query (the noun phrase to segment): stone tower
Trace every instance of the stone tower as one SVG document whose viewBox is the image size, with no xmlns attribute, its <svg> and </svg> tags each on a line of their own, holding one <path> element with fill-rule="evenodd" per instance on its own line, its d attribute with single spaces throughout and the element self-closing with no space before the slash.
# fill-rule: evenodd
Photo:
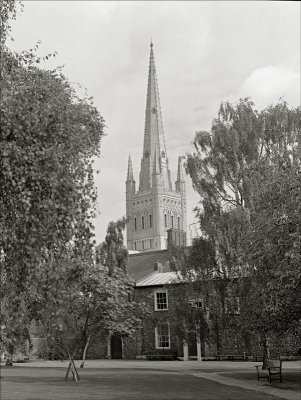
<svg viewBox="0 0 301 400">
<path fill-rule="evenodd" d="M 181 157 L 179 157 L 177 178 L 174 191 L 172 187 L 163 127 L 153 47 L 151 42 L 149 66 L 145 122 L 143 150 L 139 180 L 139 188 L 137 193 L 133 173 L 131 157 L 129 155 L 126 185 L 126 212 L 128 220 L 127 229 L 127 244 L 128 250 L 147 251 L 167 249 L 167 230 L 172 229 L 177 230 L 182 238 L 182 243 L 186 245 L 186 194 L 183 167 L 181 163 Z"/>
</svg>

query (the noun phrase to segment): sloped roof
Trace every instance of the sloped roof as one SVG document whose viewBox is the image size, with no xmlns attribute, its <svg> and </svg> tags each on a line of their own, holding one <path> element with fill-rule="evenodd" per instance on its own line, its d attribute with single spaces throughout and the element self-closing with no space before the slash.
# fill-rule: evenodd
<svg viewBox="0 0 301 400">
<path fill-rule="evenodd" d="M 155 286 L 173 283 L 178 277 L 178 276 L 177 272 L 159 272 L 155 271 L 141 279 L 136 282 L 136 287 Z"/>
<path fill-rule="evenodd" d="M 130 278 L 136 282 L 141 279 L 145 277 L 154 271 L 156 267 L 157 263 L 163 264 L 166 270 L 169 270 L 168 266 L 169 256 L 168 250 L 159 250 L 155 251 L 142 253 L 132 254 L 129 255 L 128 266 L 128 274 Z"/>
</svg>

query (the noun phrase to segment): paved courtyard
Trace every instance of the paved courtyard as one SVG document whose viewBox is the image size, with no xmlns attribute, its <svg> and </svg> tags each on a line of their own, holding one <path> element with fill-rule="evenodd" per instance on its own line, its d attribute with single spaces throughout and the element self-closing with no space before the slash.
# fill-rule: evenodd
<svg viewBox="0 0 301 400">
<path fill-rule="evenodd" d="M 274 400 L 279 399 L 300 400 L 300 382 L 298 382 L 298 375 L 300 371 L 300 362 L 284 362 L 284 380 L 283 384 L 276 382 L 271 385 L 263 381 L 257 382 L 254 365 L 259 363 L 245 362 L 195 362 L 165 361 L 161 362 L 143 361 L 107 360 L 88 361 L 84 369 L 79 369 L 80 381 L 76 382 L 71 381 L 65 382 L 64 378 L 67 362 L 54 361 L 32 362 L 21 364 L 17 364 L 12 368 L 1 368 L 1 400 L 78 400 L 138 400 L 158 399 L 183 400 L 187 399 L 222 400 L 254 400 Z"/>
</svg>

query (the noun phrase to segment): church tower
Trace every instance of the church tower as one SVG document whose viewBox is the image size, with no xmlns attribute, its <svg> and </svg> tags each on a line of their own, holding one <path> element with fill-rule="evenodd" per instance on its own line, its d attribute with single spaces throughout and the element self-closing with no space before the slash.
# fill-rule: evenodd
<svg viewBox="0 0 301 400">
<path fill-rule="evenodd" d="M 127 227 L 127 250 L 147 251 L 167 249 L 167 232 L 170 228 L 178 232 L 183 239 L 181 243 L 186 245 L 186 194 L 183 167 L 181 163 L 181 157 L 179 157 L 177 178 L 174 191 L 172 187 L 171 176 L 169 167 L 163 127 L 153 47 L 151 42 L 150 53 L 145 121 L 143 150 L 139 180 L 139 188 L 137 193 L 133 173 L 131 157 L 129 155 L 126 185 L 126 212 L 128 220 Z"/>
</svg>

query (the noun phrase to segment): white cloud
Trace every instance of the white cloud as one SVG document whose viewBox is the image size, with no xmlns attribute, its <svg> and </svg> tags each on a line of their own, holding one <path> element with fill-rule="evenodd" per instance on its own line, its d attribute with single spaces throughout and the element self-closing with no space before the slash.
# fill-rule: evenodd
<svg viewBox="0 0 301 400">
<path fill-rule="evenodd" d="M 236 97 L 251 97 L 257 108 L 261 109 L 267 107 L 268 105 L 277 103 L 281 97 L 282 99 L 288 102 L 289 106 L 294 107 L 300 105 L 300 71 L 294 68 L 282 65 L 267 65 L 267 66 L 254 70 L 245 80 L 239 88 L 238 88 Z"/>
</svg>

